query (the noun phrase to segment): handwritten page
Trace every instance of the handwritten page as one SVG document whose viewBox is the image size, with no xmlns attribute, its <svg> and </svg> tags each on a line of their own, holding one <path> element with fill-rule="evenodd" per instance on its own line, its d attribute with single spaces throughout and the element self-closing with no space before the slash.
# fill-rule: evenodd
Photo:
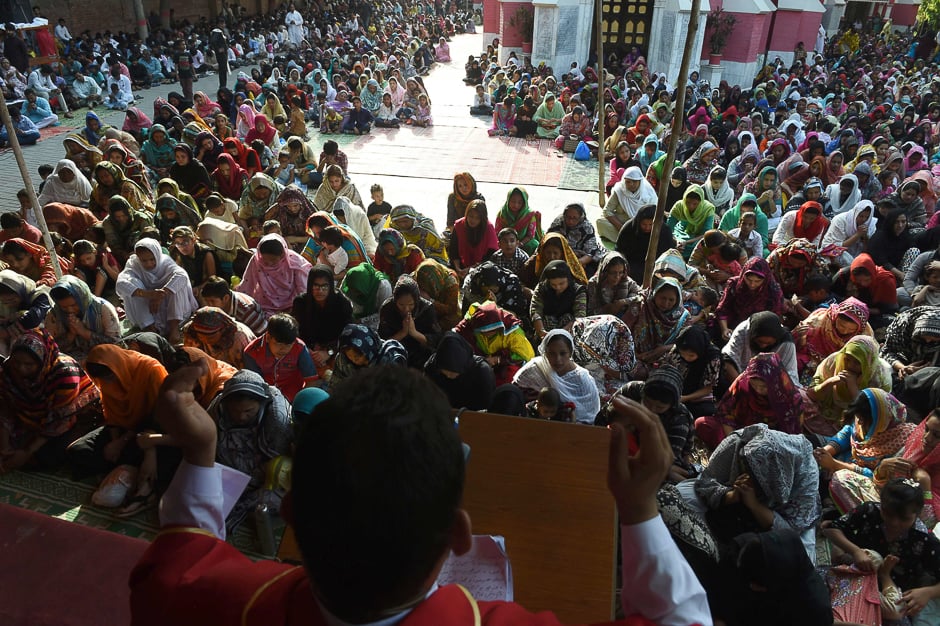
<svg viewBox="0 0 940 626">
<path fill-rule="evenodd" d="M 510 562 L 506 553 L 504 536 L 474 535 L 472 549 L 465 555 L 458 557 L 452 553 L 443 566 L 437 581 L 439 585 L 459 584 L 465 587 L 478 601 L 513 601 L 513 582 Z"/>
</svg>

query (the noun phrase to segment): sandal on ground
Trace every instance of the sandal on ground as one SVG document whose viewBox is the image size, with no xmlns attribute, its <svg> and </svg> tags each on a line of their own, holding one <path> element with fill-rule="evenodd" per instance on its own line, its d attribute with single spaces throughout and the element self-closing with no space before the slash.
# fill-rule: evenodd
<svg viewBox="0 0 940 626">
<path fill-rule="evenodd" d="M 157 497 L 155 491 L 151 490 L 149 494 L 137 494 L 128 499 L 127 503 L 121 508 L 114 512 L 115 517 L 122 518 L 131 517 L 140 512 L 154 507 L 157 503 Z"/>
</svg>

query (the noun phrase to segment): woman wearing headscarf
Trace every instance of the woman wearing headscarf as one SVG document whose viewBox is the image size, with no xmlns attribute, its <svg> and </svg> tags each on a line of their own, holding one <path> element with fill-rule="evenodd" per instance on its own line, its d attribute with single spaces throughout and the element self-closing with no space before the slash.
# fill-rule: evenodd
<svg viewBox="0 0 940 626">
<path fill-rule="evenodd" d="M 624 257 L 618 252 L 609 252 L 601 261 L 597 273 L 589 279 L 587 288 L 588 310 L 588 315 L 597 315 L 604 314 L 613 315 L 622 319 L 633 308 L 638 306 L 641 301 L 639 285 L 629 275 L 629 265 Z"/>
<path fill-rule="evenodd" d="M 716 317 L 724 340 L 731 339 L 732 330 L 753 314 L 762 311 L 768 311 L 782 316 L 784 312 L 784 298 L 782 290 L 768 264 L 764 259 L 755 257 L 748 260 L 739 276 L 732 278 L 727 282 L 716 310 Z"/>
<path fill-rule="evenodd" d="M 403 275 L 397 281 L 390 298 L 380 307 L 378 333 L 384 339 L 394 339 L 404 346 L 408 355 L 408 366 L 420 369 L 431 355 L 440 336 L 441 332 L 432 303 L 421 296 L 419 287 L 411 276 Z"/>
<path fill-rule="evenodd" d="M 295 252 L 301 252 L 304 248 L 308 238 L 306 230 L 307 221 L 315 211 L 314 206 L 301 189 L 294 184 L 290 184 L 284 188 L 266 211 L 263 218 L 265 221 L 272 220 L 277 221 L 280 226 L 280 234 Z"/>
<path fill-rule="evenodd" d="M 433 221 L 417 212 L 414 208 L 408 205 L 400 205 L 393 208 L 389 215 L 387 222 L 390 228 L 396 229 L 408 243 L 416 246 L 421 249 L 427 258 L 432 258 L 446 264 L 449 263 L 446 249 L 444 244 L 434 227 Z"/>
<path fill-rule="evenodd" d="M 294 299 L 291 314 L 298 320 L 299 328 L 298 335 L 307 346 L 318 369 L 326 369 L 332 364 L 338 348 L 338 340 L 342 330 L 353 321 L 353 305 L 336 287 L 334 274 L 329 266 L 319 264 L 313 266 L 308 275 L 306 292 Z"/>
<path fill-rule="evenodd" d="M 704 193 L 699 185 L 690 185 L 686 191 L 681 201 L 675 203 L 672 207 L 665 226 L 673 231 L 685 259 L 688 259 L 695 245 L 705 232 L 713 228 L 715 217 L 715 207 L 711 203 L 704 199 Z"/>
<path fill-rule="evenodd" d="M 797 358 L 801 382 L 808 385 L 811 381 L 817 367 L 825 358 L 841 349 L 849 340 L 858 335 L 873 336 L 873 331 L 868 323 L 869 313 L 867 305 L 853 296 L 840 303 L 834 304 L 828 308 L 815 310 L 793 330 L 793 336 L 797 351 Z"/>
<path fill-rule="evenodd" d="M 72 205 L 58 202 L 51 202 L 42 205 L 44 218 L 50 231 L 57 232 L 72 242 L 83 239 L 90 228 L 100 222 L 93 213 L 87 209 Z"/>
<path fill-rule="evenodd" d="M 265 485 L 269 465 L 278 458 L 290 454 L 293 437 L 290 404 L 275 386 L 267 384 L 258 373 L 242 369 L 227 381 L 207 409 L 217 428 L 216 462 L 224 464 L 252 477 L 247 487 L 226 519 L 226 528 L 231 531 L 262 502 L 269 506 L 277 507 L 282 494 Z"/>
<path fill-rule="evenodd" d="M 259 172 L 250 178 L 239 201 L 238 218 L 244 222 L 251 220 L 261 221 L 268 210 L 283 190 L 283 186 L 265 174 Z"/>
<path fill-rule="evenodd" d="M 694 185 L 702 185 L 706 184 L 710 173 L 717 165 L 717 158 L 720 151 L 711 141 L 705 141 L 699 146 L 691 156 L 684 161 L 683 166 L 687 173 L 688 181 Z"/>
<path fill-rule="evenodd" d="M 898 387 L 905 377 L 924 367 L 940 363 L 940 306 L 922 306 L 910 309 L 897 315 L 886 331 L 884 344 L 882 348 L 882 356 L 891 366 L 895 380 L 895 395 L 900 395 Z"/>
<path fill-rule="evenodd" d="M 767 217 L 769 230 L 775 229 L 781 215 L 782 198 L 776 169 L 772 164 L 768 164 L 768 160 L 764 159 L 755 169 L 757 173 L 753 178 L 749 175 L 745 177 L 744 192 L 756 196 L 757 209 Z"/>
<path fill-rule="evenodd" d="M 301 254 L 308 261 L 315 262 L 326 254 L 320 239 L 323 230 L 332 226 L 338 229 L 342 235 L 342 248 L 347 254 L 349 261 L 347 267 L 349 269 L 361 264 L 372 264 L 362 241 L 353 229 L 340 221 L 336 215 L 322 211 L 317 211 L 307 221 L 307 233 L 309 237 Z"/>
<path fill-rule="evenodd" d="M 852 260 L 864 251 L 869 244 L 870 239 L 876 231 L 875 208 L 872 202 L 868 200 L 859 200 L 852 209 L 835 215 L 829 228 L 819 247 L 823 248 L 831 245 L 841 247 L 846 249 L 841 256 L 836 258 L 836 262 L 843 267 L 850 264 Z"/>
<path fill-rule="evenodd" d="M 611 315 L 596 315 L 577 319 L 573 323 L 571 334 L 574 340 L 573 360 L 588 371 L 593 378 L 602 402 L 608 401 L 630 379 L 629 375 L 636 365 L 633 337 L 628 326 L 620 319 Z"/>
<path fill-rule="evenodd" d="M 832 292 L 841 297 L 854 296 L 863 302 L 868 306 L 870 315 L 869 322 L 874 329 L 883 328 L 890 322 L 889 315 L 898 310 L 898 297 L 895 276 L 889 271 L 876 265 L 869 254 L 861 253 L 848 268 L 843 268 L 833 277 Z"/>
<path fill-rule="evenodd" d="M 554 93 L 550 92 L 546 93 L 544 98 L 533 117 L 533 121 L 538 125 L 537 134 L 539 138 L 549 139 L 553 140 L 559 136 L 559 129 L 565 114 L 563 106 L 557 103 Z"/>
<path fill-rule="evenodd" d="M 697 480 L 680 483 L 678 488 L 686 502 L 705 517 L 719 542 L 727 541 L 743 532 L 752 531 L 758 532 L 791 530 L 798 534 L 811 561 L 815 558 L 815 525 L 820 513 L 820 497 L 818 491 L 818 469 L 813 461 L 812 444 L 801 435 L 772 430 L 767 424 L 757 423 L 730 433 L 716 448 L 701 476 Z"/>
<path fill-rule="evenodd" d="M 184 226 L 194 230 L 201 220 L 199 213 L 167 192 L 158 197 L 156 203 L 156 211 L 153 224 L 160 230 L 161 241 L 170 243 L 172 230 Z"/>
<path fill-rule="evenodd" d="M 0 353 L 9 354 L 9 346 L 14 339 L 25 331 L 40 326 L 45 319 L 51 307 L 47 287 L 38 287 L 33 280 L 10 269 L 0 270 Z"/>
<path fill-rule="evenodd" d="M 88 417 L 98 410 L 99 391 L 74 358 L 60 352 L 58 345 L 50 333 L 39 328 L 25 332 L 13 341 L 9 356 L 0 367 L 0 396 L 5 404 L 0 414 L 0 448 L 2 452 L 0 468 L 5 473 L 29 464 L 42 469 L 56 467 L 66 461 L 65 449 L 83 433 L 79 418 Z"/>
<path fill-rule="evenodd" d="M 906 422 L 907 411 L 904 405 L 888 392 L 878 388 L 864 388 L 847 408 L 845 415 L 846 424 L 834 436 L 826 438 L 826 444 L 814 452 L 819 467 L 832 473 L 829 490 L 834 503 L 842 514 L 850 512 L 859 504 L 867 500 L 861 495 L 872 489 L 875 472 L 883 461 L 896 455 L 903 447 L 916 425 Z"/>
<path fill-rule="evenodd" d="M 486 261 L 471 270 L 463 283 L 461 292 L 462 310 L 465 315 L 472 304 L 490 301 L 495 303 L 501 308 L 511 312 L 528 325 L 529 315 L 529 297 L 524 293 L 524 289 L 518 277 L 509 270 L 495 264 L 491 261 Z"/>
<path fill-rule="evenodd" d="M 257 139 L 262 141 L 264 145 L 276 153 L 280 150 L 280 141 L 277 130 L 263 113 L 259 113 L 254 116 L 254 122 L 244 139 L 244 143 L 248 144 Z"/>
<path fill-rule="evenodd" d="M 216 168 L 210 174 L 214 191 L 224 197 L 236 201 L 240 199 L 248 180 L 247 172 L 238 165 L 232 156 L 227 153 L 223 153 L 218 156 Z"/>
<path fill-rule="evenodd" d="M 799 296 L 805 295 L 805 280 L 811 274 L 816 273 L 828 275 L 827 262 L 818 252 L 816 246 L 804 239 L 797 238 L 782 246 L 775 249 L 767 259 L 767 263 L 782 290 L 785 297 L 789 298 L 795 294 Z"/>
<path fill-rule="evenodd" d="M 642 208 L 648 205 L 655 205 L 657 201 L 656 191 L 642 175 L 640 168 L 633 166 L 627 168 L 622 177 L 612 188 L 601 218 L 597 220 L 597 232 L 603 240 L 615 243 L 624 224 L 636 216 Z"/>
<path fill-rule="evenodd" d="M 204 130 L 196 136 L 194 143 L 194 158 L 202 164 L 208 172 L 212 173 L 217 168 L 219 155 L 223 154 L 224 150 L 222 142 L 218 139 L 209 130 Z"/>
<path fill-rule="evenodd" d="M 255 128 L 255 118 L 257 114 L 250 100 L 246 99 L 238 106 L 238 111 L 235 123 L 237 137 L 244 141 L 250 131 Z"/>
<path fill-rule="evenodd" d="M 377 253 L 375 259 L 375 265 L 378 270 L 385 273 L 391 280 L 397 281 L 400 276 L 414 272 L 425 259 L 424 254 L 419 246 L 406 242 L 405 237 L 398 231 L 393 228 L 386 228 L 379 232 Z"/>
<path fill-rule="evenodd" d="M 464 217 L 468 206 L 475 200 L 484 200 L 483 195 L 479 193 L 475 179 L 468 171 L 455 174 L 452 193 L 448 195 L 447 210 L 447 217 L 446 224 L 448 229 L 452 228 L 454 224 L 459 218 Z"/>
<path fill-rule="evenodd" d="M 462 316 L 458 300 L 460 287 L 456 273 L 449 268 L 432 259 L 427 259 L 418 266 L 413 275 L 420 289 L 421 295 L 432 302 L 441 329 L 451 329 L 459 322 Z"/>
<path fill-rule="evenodd" d="M 715 414 L 714 388 L 718 381 L 721 371 L 722 356 L 720 350 L 712 344 L 707 332 L 702 326 L 694 325 L 687 327 L 680 332 L 672 348 L 663 358 L 662 363 L 674 366 L 681 373 L 683 381 L 680 400 L 689 410 L 694 417 Z"/>
<path fill-rule="evenodd" d="M 92 185 L 74 162 L 68 159 L 62 159 L 57 162 L 53 173 L 46 179 L 38 198 L 40 206 L 44 207 L 50 203 L 61 203 L 74 206 L 84 206 L 88 204 L 92 193 Z"/>
<path fill-rule="evenodd" d="M 170 167 L 169 177 L 176 181 L 180 189 L 191 195 L 195 199 L 200 202 L 211 193 L 212 183 L 208 172 L 203 164 L 194 158 L 193 150 L 183 142 L 174 147 L 174 153 L 175 163 Z"/>
<path fill-rule="evenodd" d="M 823 217 L 823 208 L 819 202 L 811 201 L 806 201 L 795 211 L 789 211 L 784 214 L 773 235 L 773 243 L 778 246 L 786 244 L 796 238 L 806 239 L 819 248 L 824 247 L 823 238 L 829 226 L 829 220 Z"/>
<path fill-rule="evenodd" d="M 93 295 L 87 283 L 75 276 L 63 275 L 50 290 L 50 295 L 54 305 L 45 320 L 45 328 L 53 337 L 60 350 L 82 363 L 89 350 L 96 345 L 104 343 L 114 343 L 121 337 L 121 327 L 117 311 L 111 303 L 104 299 Z"/>
<path fill-rule="evenodd" d="M 348 270 L 341 287 L 342 293 L 350 300 L 353 306 L 353 318 L 357 323 L 375 329 L 379 327 L 379 310 L 386 300 L 392 296 L 392 287 L 388 276 L 372 265 L 362 264 Z"/>
<path fill-rule="evenodd" d="M 567 263 L 560 259 L 549 262 L 541 273 L 541 279 L 534 291 L 530 309 L 530 316 L 537 337 L 543 337 L 548 331 L 558 328 L 564 328 L 569 331 L 575 319 L 587 316 L 587 294 L 586 285 L 576 281 Z"/>
<path fill-rule="evenodd" d="M 906 272 L 920 253 L 915 240 L 910 231 L 906 214 L 902 210 L 896 209 L 878 221 L 877 229 L 869 240 L 866 249 L 877 266 L 882 267 L 891 272 L 899 283 L 903 283 Z"/>
<path fill-rule="evenodd" d="M 188 276 L 183 268 L 179 266 L 167 255 L 163 254 L 159 242 L 145 237 L 135 244 L 135 254 L 131 256 L 116 282 L 115 290 L 122 299 L 128 320 L 141 330 L 165 332 L 172 343 L 179 339 L 180 326 L 198 306 L 193 295 Z"/>
<path fill-rule="evenodd" d="M 601 407 L 597 387 L 590 373 L 573 360 L 574 340 L 568 331 L 561 329 L 554 329 L 544 336 L 539 347 L 539 356 L 530 360 L 517 371 L 513 378 L 513 383 L 523 389 L 524 393 L 534 399 L 544 387 L 556 389 L 561 397 L 562 402 L 575 404 L 574 413 L 576 421 L 580 423 L 593 424 Z"/>
<path fill-rule="evenodd" d="M 475 354 L 469 343 L 461 336 L 453 332 L 448 332 L 442 338 L 434 354 L 429 358 L 424 366 L 424 372 L 447 396 L 451 407 L 473 410 L 489 410 L 496 387 L 493 370 L 484 357 Z"/>
<path fill-rule="evenodd" d="M 482 262 L 498 249 L 499 245 L 494 227 L 488 220 L 487 208 L 483 200 L 473 200 L 467 205 L 464 216 L 454 221 L 452 234 L 448 247 L 448 257 L 462 279 L 472 267 Z"/>
<path fill-rule="evenodd" d="M 169 193 L 198 213 L 201 211 L 200 206 L 191 195 L 181 190 L 178 183 L 174 179 L 167 177 L 159 180 L 156 189 L 157 198 L 161 195 Z"/>
<path fill-rule="evenodd" d="M 330 382 L 331 390 L 337 384 L 359 370 L 380 365 L 395 365 L 403 367 L 407 367 L 408 353 L 399 341 L 392 339 L 381 339 L 376 330 L 361 324 L 352 323 L 346 326 L 340 335 L 337 354 Z"/>
<path fill-rule="evenodd" d="M 123 171 L 119 166 L 107 161 L 102 161 L 95 166 L 94 173 L 95 185 L 89 199 L 88 207 L 99 219 L 103 219 L 107 213 L 108 202 L 113 196 L 118 195 L 126 199 L 131 206 L 139 210 L 153 213 L 154 207 L 150 196 L 136 183 L 126 178 Z"/>
<path fill-rule="evenodd" d="M 569 246 L 588 275 L 593 275 L 597 265 L 606 253 L 606 249 L 601 246 L 597 239 L 593 225 L 588 221 L 584 207 L 581 203 L 568 204 L 562 214 L 553 220 L 547 232 L 552 233 L 560 233 L 567 239 Z"/>
<path fill-rule="evenodd" d="M 290 310 L 295 297 L 305 292 L 307 284 L 307 278 L 311 265 L 302 257 L 291 249 L 283 238 L 279 235 L 273 233 L 263 237 L 248 264 L 241 283 L 235 289 L 252 297 L 259 303 L 267 315 Z"/>
<path fill-rule="evenodd" d="M 656 204 L 648 204 L 640 209 L 634 217 L 626 222 L 619 232 L 617 239 L 616 250 L 628 261 L 628 276 L 639 284 L 643 280 L 647 250 L 649 246 L 656 208 Z M 658 256 L 674 247 L 675 241 L 670 228 L 661 228 L 656 252 Z"/>
<path fill-rule="evenodd" d="M 102 473 L 124 464 L 140 467 L 135 484 L 128 493 L 133 493 L 123 511 L 130 514 L 156 502 L 155 486 L 160 468 L 153 450 L 144 451 L 138 445 L 137 434 L 154 426 L 153 414 L 161 386 L 168 373 L 158 360 L 136 351 L 124 349 L 116 345 L 104 344 L 94 347 L 89 353 L 86 363 L 86 371 L 99 390 L 104 421 L 104 425 L 79 439 L 68 447 L 69 462 L 79 471 L 86 473 Z"/>
<path fill-rule="evenodd" d="M 744 193 L 737 201 L 734 207 L 725 212 L 720 221 L 718 228 L 724 232 L 729 232 L 738 226 L 742 213 L 750 212 L 756 215 L 756 230 L 761 236 L 765 246 L 764 255 L 769 254 L 768 244 L 770 243 L 768 218 L 766 214 L 757 208 L 758 203 L 756 196 L 750 193 Z"/>
<path fill-rule="evenodd" d="M 211 357 L 228 364 L 237 369 L 243 369 L 244 365 L 243 356 L 245 348 L 256 338 L 252 330 L 220 309 L 213 307 L 203 307 L 195 311 L 192 317 L 182 328 L 183 345 L 201 350 Z"/>
<path fill-rule="evenodd" d="M 833 216 L 852 210 L 862 199 L 857 178 L 852 174 L 845 174 L 840 177 L 838 181 L 827 186 L 823 196 L 825 203 L 826 215 Z"/>
<path fill-rule="evenodd" d="M 121 130 L 130 134 L 139 142 L 143 142 L 143 137 L 147 134 L 143 132 L 148 130 L 153 127 L 153 123 L 147 115 L 139 107 L 129 107 L 126 111 L 126 116 Z"/>
<path fill-rule="evenodd" d="M 639 314 L 632 328 L 638 360 L 649 366 L 671 349 L 680 331 L 688 324 L 689 314 L 683 306 L 682 287 L 675 278 L 659 278 L 654 284 L 651 290 L 644 296 L 644 300 L 639 309 Z"/>
<path fill-rule="evenodd" d="M 731 206 L 734 200 L 734 192 L 728 183 L 727 176 L 727 172 L 724 167 L 717 165 L 708 172 L 707 180 L 702 183 L 702 188 L 705 200 L 714 205 L 717 214 L 724 214 Z"/>
<path fill-rule="evenodd" d="M 354 204 L 360 207 L 365 206 L 355 185 L 344 173 L 343 169 L 338 165 L 327 165 L 324 174 L 324 183 L 319 186 L 313 201 L 314 206 L 319 210 L 331 211 L 337 197 L 342 196 L 347 198 Z"/>
<path fill-rule="evenodd" d="M 533 358 L 534 352 L 519 319 L 510 312 L 499 307 L 494 301 L 471 304 L 466 315 L 453 330 L 473 347 L 474 353 L 484 357 L 494 371 L 497 387 L 511 382 L 515 374 L 524 363 Z"/>
<path fill-rule="evenodd" d="M 133 253 L 134 245 L 145 228 L 153 227 L 153 219 L 151 214 L 144 211 L 135 210 L 125 198 L 118 196 L 111 198 L 106 205 L 107 215 L 101 223 L 105 239 L 109 249 L 119 263 L 123 265 Z"/>
<path fill-rule="evenodd" d="M 273 122 L 279 117 L 280 117 L 286 120 L 288 117 L 280 100 L 276 94 L 269 90 L 265 95 L 264 104 L 261 109 L 261 114 L 265 115 L 267 119 Z"/>
<path fill-rule="evenodd" d="M 921 184 L 915 180 L 909 179 L 902 183 L 896 192 L 887 197 L 895 202 L 896 207 L 904 212 L 908 219 L 908 227 L 914 235 L 926 228 L 927 216 L 925 205 L 923 200 L 920 196 L 921 190 Z"/>
<path fill-rule="evenodd" d="M 540 213 L 529 208 L 528 195 L 525 189 L 521 187 L 514 187 L 507 195 L 506 201 L 496 217 L 495 226 L 497 233 L 504 228 L 511 228 L 516 232 L 519 246 L 526 252 L 531 255 L 536 251 L 543 236 Z"/>
<path fill-rule="evenodd" d="M 892 387 L 889 367 L 886 361 L 880 358 L 878 344 L 871 336 L 859 335 L 849 339 L 841 349 L 825 358 L 819 365 L 813 378 L 813 384 L 806 389 L 806 398 L 812 402 L 807 407 L 808 413 L 804 426 L 809 431 L 820 435 L 831 436 L 839 429 L 845 410 L 858 396 L 860 389 L 875 388 L 890 392 Z"/>
</svg>

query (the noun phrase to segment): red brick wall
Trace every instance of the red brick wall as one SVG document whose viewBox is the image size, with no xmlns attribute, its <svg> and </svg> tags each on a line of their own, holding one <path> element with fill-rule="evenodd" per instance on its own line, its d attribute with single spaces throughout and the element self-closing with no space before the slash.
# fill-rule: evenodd
<svg viewBox="0 0 940 626">
<path fill-rule="evenodd" d="M 806 49 L 812 51 L 823 13 L 784 10 L 777 12 L 771 44 L 769 50 L 784 51 L 795 50 L 797 42 L 802 41 Z"/>
<path fill-rule="evenodd" d="M 733 32 L 723 53 L 723 60 L 746 63 L 753 62 L 758 55 L 763 53 L 765 49 L 771 14 L 749 14 L 733 13 L 737 20 Z M 709 58 L 709 50 L 706 31 L 706 39 L 703 44 L 701 57 L 703 60 Z"/>
</svg>

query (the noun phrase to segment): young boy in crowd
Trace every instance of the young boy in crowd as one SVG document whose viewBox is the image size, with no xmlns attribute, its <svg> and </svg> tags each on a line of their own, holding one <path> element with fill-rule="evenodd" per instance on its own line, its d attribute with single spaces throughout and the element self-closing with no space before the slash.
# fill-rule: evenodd
<svg viewBox="0 0 940 626">
<path fill-rule="evenodd" d="M 345 276 L 349 261 L 348 255 L 342 246 L 344 239 L 342 231 L 337 226 L 331 226 L 322 230 L 320 236 L 320 241 L 324 248 L 323 254 L 326 264 L 332 268 L 335 280 L 339 283 Z"/>
<path fill-rule="evenodd" d="M 306 386 L 311 386 L 319 380 L 314 362 L 305 344 L 298 336 L 298 321 L 287 313 L 277 313 L 268 319 L 267 331 L 246 346 L 244 354 L 244 368 L 260 374 L 267 383 L 276 386 L 291 403 L 297 393 Z"/>
<path fill-rule="evenodd" d="M 793 313 L 800 320 L 805 319 L 813 310 L 829 307 L 838 301 L 831 293 L 832 281 L 830 277 L 819 273 L 812 273 L 806 279 L 805 283 L 806 295 L 800 297 L 794 296 L 792 301 L 793 305 Z"/>
<path fill-rule="evenodd" d="M 719 293 L 714 289 L 707 286 L 701 286 L 692 291 L 690 296 L 684 300 L 684 308 L 689 312 L 693 324 L 700 323 L 704 324 L 719 302 Z"/>
<path fill-rule="evenodd" d="M 21 218 L 31 225 L 38 228 L 38 225 L 26 188 L 18 190 L 17 195 L 17 199 L 19 203 L 19 209 L 18 213 Z"/>
<path fill-rule="evenodd" d="M 747 254 L 748 258 L 755 257 L 763 257 L 764 245 L 763 238 L 756 230 L 756 215 L 751 212 L 746 212 L 741 214 L 737 228 L 731 229 L 728 235 L 739 240 L 743 246 Z"/>
<path fill-rule="evenodd" d="M 201 295 L 206 306 L 216 307 L 222 310 L 239 322 L 249 327 L 258 338 L 266 332 L 268 322 L 261 307 L 250 295 L 239 292 L 232 291 L 229 282 L 217 276 L 208 279 L 202 289 Z"/>
<path fill-rule="evenodd" d="M 511 228 L 502 228 L 498 234 L 499 250 L 493 253 L 490 260 L 495 264 L 506 269 L 519 276 L 526 261 L 528 260 L 529 256 L 523 249 L 518 246 L 518 240 L 516 232 Z"/>
<path fill-rule="evenodd" d="M 41 194 L 47 178 L 53 173 L 54 169 L 53 165 L 47 164 L 43 164 L 38 167 L 38 172 L 40 176 L 41 181 L 36 191 L 37 195 Z"/>
<path fill-rule="evenodd" d="M 928 305 L 940 305 L 940 261 L 932 261 L 927 266 L 924 273 L 927 284 L 919 290 L 913 298 L 912 305 L 913 307 Z"/>
<path fill-rule="evenodd" d="M 384 190 L 382 186 L 378 184 L 373 184 L 370 189 L 370 193 L 372 200 L 367 209 L 367 215 L 377 240 L 386 218 L 393 208 L 384 198 Z"/>
<path fill-rule="evenodd" d="M 291 156 L 289 151 L 282 149 L 278 154 L 277 159 L 277 163 L 266 172 L 279 183 L 284 186 L 293 182 L 295 166 L 291 161 Z"/>
<path fill-rule="evenodd" d="M 470 115 L 491 116 L 493 112 L 493 108 L 491 96 L 486 91 L 482 83 L 475 86 L 475 95 L 470 110 Z"/>
<path fill-rule="evenodd" d="M 742 247 L 731 241 L 727 241 L 719 246 L 717 250 L 708 256 L 708 270 L 719 270 L 729 275 L 724 281 L 712 281 L 717 285 L 719 289 L 723 289 L 728 279 L 739 276 L 742 270 L 742 266 L 739 260 L 742 253 Z"/>
<path fill-rule="evenodd" d="M 262 226 L 263 235 L 274 234 L 281 235 L 281 227 L 280 223 L 276 220 L 265 220 Z"/>
<path fill-rule="evenodd" d="M 540 391 L 536 399 L 526 405 L 528 415 L 535 418 L 553 421 L 557 421 L 574 422 L 573 414 L 574 408 L 573 403 L 563 403 L 561 397 L 557 390 L 549 387 L 544 387 Z"/>
<path fill-rule="evenodd" d="M 102 251 L 94 242 L 87 240 L 77 240 L 73 245 L 72 251 L 73 265 L 73 273 L 86 282 L 94 295 L 101 297 L 114 292 L 114 286 L 121 269 L 117 261 L 105 247 Z"/>
<path fill-rule="evenodd" d="M 334 140 L 329 140 L 324 143 L 322 152 L 320 154 L 317 168 L 319 172 L 324 173 L 329 165 L 337 165 L 342 169 L 344 176 L 348 176 L 348 157 L 343 151 L 339 149 L 339 145 Z"/>
<path fill-rule="evenodd" d="M 42 232 L 37 228 L 27 223 L 18 213 L 10 212 L 0 214 L 0 243 L 13 238 L 19 238 L 35 244 L 41 244 Z"/>
</svg>

